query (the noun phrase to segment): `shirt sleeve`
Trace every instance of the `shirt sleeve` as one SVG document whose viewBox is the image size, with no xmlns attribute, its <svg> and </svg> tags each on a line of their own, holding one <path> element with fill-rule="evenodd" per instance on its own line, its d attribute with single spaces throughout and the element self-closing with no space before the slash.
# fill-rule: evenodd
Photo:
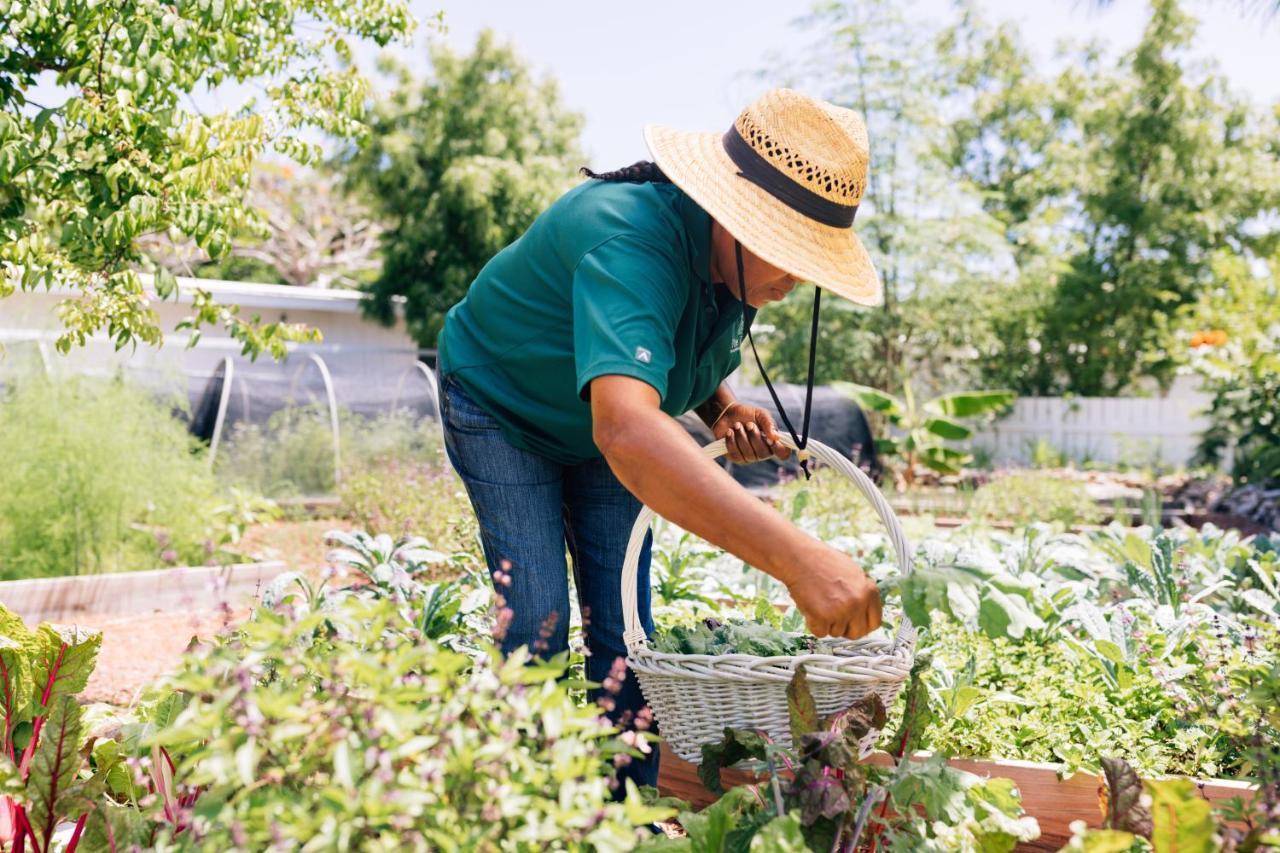
<svg viewBox="0 0 1280 853">
<path fill-rule="evenodd" d="M 619 235 L 602 243 L 583 256 L 575 270 L 573 285 L 574 347 L 578 394 L 585 401 L 589 400 L 589 382 L 602 375 L 627 375 L 649 383 L 665 401 L 669 373 L 675 361 L 675 336 L 684 304 L 683 282 L 670 252 L 628 235 Z"/>
</svg>

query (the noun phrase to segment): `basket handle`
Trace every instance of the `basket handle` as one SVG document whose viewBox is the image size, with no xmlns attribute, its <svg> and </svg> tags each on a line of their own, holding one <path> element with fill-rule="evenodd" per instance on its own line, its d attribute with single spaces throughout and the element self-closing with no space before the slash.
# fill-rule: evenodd
<svg viewBox="0 0 1280 853">
<path fill-rule="evenodd" d="M 828 446 L 811 439 L 805 451 L 850 479 L 869 502 L 886 528 L 897 559 L 898 570 L 904 576 L 910 573 L 912 552 L 898 518 L 883 495 L 869 477 L 848 458 Z M 633 526 L 625 557 L 621 581 L 621 594 L 625 624 L 624 641 L 629 653 L 646 643 L 646 636 L 640 622 L 637 604 L 637 578 L 639 559 L 645 537 L 655 513 L 648 506 L 643 506 Z M 913 637 L 915 633 L 910 621 L 904 615 L 894 642 L 895 648 Z M 708 458 L 715 459 L 727 453 L 726 441 L 721 439 L 704 446 L 701 451 Z M 789 436 L 781 435 L 781 443 L 796 452 L 796 446 Z"/>
</svg>

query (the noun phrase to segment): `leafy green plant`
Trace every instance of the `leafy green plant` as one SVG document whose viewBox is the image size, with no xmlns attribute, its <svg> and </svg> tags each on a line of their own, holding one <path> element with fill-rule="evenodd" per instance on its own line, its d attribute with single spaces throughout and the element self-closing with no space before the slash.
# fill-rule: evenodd
<svg viewBox="0 0 1280 853">
<path fill-rule="evenodd" d="M 390 600 L 400 607 L 406 622 L 413 624 L 416 634 L 462 652 L 480 653 L 475 639 L 489 634 L 488 610 L 492 602 L 491 587 L 468 567 L 457 577 L 459 566 L 467 567 L 467 555 L 446 555 L 432 549 L 421 537 L 405 537 L 395 540 L 386 534 L 374 536 L 362 531 L 347 532 L 336 530 L 326 534 L 326 544 L 338 546 L 327 555 L 333 567 L 343 567 L 358 577 L 357 585 L 337 590 L 328 587 L 336 572 L 332 569 L 318 583 L 298 572 L 287 572 L 277 577 L 263 592 L 261 603 L 266 610 L 287 610 L 294 615 L 331 612 L 347 597 Z M 429 567 L 448 562 L 456 579 L 430 583 L 423 581 Z M 325 623 L 325 632 L 336 630 L 333 624 Z"/>
<path fill-rule="evenodd" d="M 96 661 L 102 635 L 46 623 L 30 631 L 18 617 L 0 605 L 0 778 L 0 844 L 12 851 L 32 850 L 41 853 L 57 849 L 72 853 L 82 845 L 91 850 L 109 849 L 103 842 L 113 820 L 119 825 L 118 811 L 129 811 L 131 821 L 142 822 L 136 806 L 120 806 L 112 797 L 132 794 L 133 786 L 117 741 L 89 739 L 78 693 L 85 687 Z M 55 840 L 69 829 L 62 841 Z"/>
<path fill-rule="evenodd" d="M 693 570 L 695 566 L 713 552 L 706 548 L 698 537 L 683 531 L 671 546 L 653 549 L 652 570 L 653 575 L 652 590 L 656 604 L 660 605 L 681 602 L 692 602 L 714 608 L 718 607 L 716 601 L 703 592 L 703 576 Z"/>
<path fill-rule="evenodd" d="M 955 475 L 970 458 L 968 454 L 947 443 L 966 440 L 972 436 L 972 429 L 960 421 L 995 412 L 1009 405 L 1016 396 L 1012 391 L 998 390 L 969 391 L 943 395 L 923 403 L 917 403 L 909 382 L 904 384 L 903 397 L 897 397 L 874 388 L 847 382 L 835 382 L 833 387 L 855 400 L 862 408 L 878 414 L 901 435 L 883 437 L 876 440 L 877 451 L 889 457 L 898 457 L 901 461 L 903 478 L 909 487 L 914 481 L 916 464 L 921 464 L 939 473 Z"/>
<path fill-rule="evenodd" d="M 1073 837 L 1065 850 L 1106 852 L 1150 849 L 1157 853 L 1230 850 L 1247 852 L 1280 846 L 1280 826 L 1267 811 L 1274 806 L 1275 791 L 1262 793 L 1256 810 L 1234 804 L 1224 809 L 1212 807 L 1189 779 L 1143 780 L 1124 760 L 1103 758 L 1106 786 L 1103 826 L 1092 830 L 1082 820 L 1072 823 Z"/>
<path fill-rule="evenodd" d="M 349 596 L 324 613 L 263 612 L 232 635 L 190 656 L 168 687 L 181 692 L 184 707 L 139 742 L 164 747 L 174 758 L 174 794 L 201 793 L 182 814 L 182 832 L 166 827 L 156 842 L 197 850 L 266 849 L 274 845 L 345 849 L 505 849 L 626 850 L 637 842 L 637 827 L 672 814 L 668 809 L 647 806 L 633 789 L 623 803 L 613 803 L 607 767 L 614 756 L 635 754 L 592 709 L 575 704 L 561 680 L 565 662 L 537 662 L 520 653 L 503 660 L 492 648 L 478 658 L 454 652 L 424 638 L 393 600 Z"/>
<path fill-rule="evenodd" d="M 939 562 L 919 565 L 898 583 L 905 614 L 917 625 L 927 627 L 932 623 L 934 611 L 942 612 L 968 627 L 981 630 L 989 636 L 1021 638 L 1028 632 L 1045 628 L 1045 623 L 1037 609 L 1039 603 L 1034 586 L 1004 570 L 975 562 Z"/>
<path fill-rule="evenodd" d="M 794 655 L 815 652 L 823 643 L 811 636 L 784 631 L 769 624 L 733 619 L 723 622 L 715 617 L 707 617 L 689 625 L 676 624 L 657 630 L 652 638 L 652 647 L 657 651 L 668 653 L 706 655 L 745 654 L 765 657 Z"/>
<path fill-rule="evenodd" d="M 17 379 L 0 398 L 0 468 L 4 473 L 4 488 L 0 490 L 0 579 L 156 568 L 166 564 L 201 564 L 214 560 L 227 525 L 208 521 L 210 509 L 221 504 L 197 443 L 163 403 L 120 380 L 97 381 L 87 378 L 50 379 L 33 375 Z"/>
<path fill-rule="evenodd" d="M 682 812 L 679 818 L 689 837 L 653 842 L 652 849 L 679 849 L 708 853 L 744 849 L 814 851 L 965 849 L 1007 851 L 1040 835 L 1035 819 L 1023 816 L 1013 783 L 1004 779 L 983 780 L 948 767 L 939 754 L 923 761 L 903 760 L 927 719 L 927 704 L 910 700 L 919 695 L 921 667 L 916 669 L 907 692 L 907 712 L 890 741 L 898 747 L 888 768 L 862 762 L 873 749 L 886 723 L 885 707 L 874 693 L 826 719 L 819 716 L 802 666 L 789 684 L 788 695 L 793 747 L 782 747 L 757 730 L 726 729 L 723 741 L 705 746 L 699 772 L 706 787 L 725 796 L 700 814 Z M 749 760 L 768 771 L 768 778 L 759 785 L 745 786 L 723 793 L 719 769 Z"/>
<path fill-rule="evenodd" d="M 1083 483 L 1035 474 L 1012 474 L 999 477 L 977 488 L 970 510 L 975 518 L 989 521 L 1008 520 L 1020 525 L 1038 522 L 1056 522 L 1067 526 L 1096 523 L 1101 517 L 1101 511 L 1087 493 Z"/>
</svg>

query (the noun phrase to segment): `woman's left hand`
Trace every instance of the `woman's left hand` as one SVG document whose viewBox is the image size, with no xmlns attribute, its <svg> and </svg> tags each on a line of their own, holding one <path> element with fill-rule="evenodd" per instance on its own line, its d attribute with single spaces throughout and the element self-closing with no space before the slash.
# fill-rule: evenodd
<svg viewBox="0 0 1280 853">
<path fill-rule="evenodd" d="M 770 458 L 787 459 L 792 451 L 782 444 L 771 415 L 763 408 L 734 401 L 719 417 L 712 428 L 713 436 L 717 439 L 725 439 L 728 459 L 737 464 L 748 464 Z"/>
</svg>

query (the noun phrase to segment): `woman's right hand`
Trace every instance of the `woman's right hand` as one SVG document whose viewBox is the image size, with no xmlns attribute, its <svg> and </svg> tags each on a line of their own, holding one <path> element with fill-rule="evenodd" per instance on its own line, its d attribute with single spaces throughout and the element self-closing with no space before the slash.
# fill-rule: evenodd
<svg viewBox="0 0 1280 853">
<path fill-rule="evenodd" d="M 788 586 L 791 596 L 805 619 L 809 632 L 818 637 L 828 636 L 857 639 L 879 628 L 882 620 L 880 595 L 877 586 L 849 556 L 816 540 L 802 554 L 789 573 Z"/>
</svg>

